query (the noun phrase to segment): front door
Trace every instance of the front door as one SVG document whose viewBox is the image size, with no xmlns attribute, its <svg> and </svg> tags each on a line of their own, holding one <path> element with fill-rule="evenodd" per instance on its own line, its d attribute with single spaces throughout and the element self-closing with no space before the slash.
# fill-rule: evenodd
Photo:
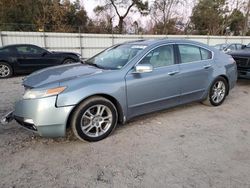
<svg viewBox="0 0 250 188">
<path fill-rule="evenodd" d="M 46 50 L 37 47 L 32 45 L 19 45 L 21 46 L 17 46 L 16 49 L 18 55 L 17 59 L 19 67 L 23 69 L 23 70 L 27 70 L 27 72 L 29 72 L 43 68 L 50 66 L 54 64 L 55 66 L 55 63 L 53 59 L 49 58 L 49 57 L 47 54 Z"/>
<path fill-rule="evenodd" d="M 142 114 L 151 112 L 174 106 L 179 104 L 180 89 L 179 84 L 179 74 L 178 76 L 179 69 L 179 65 L 175 62 L 174 45 L 164 45 L 154 49 L 145 56 L 138 64 L 151 64 L 153 67 L 153 71 L 148 73 L 137 73 L 132 69 L 126 76 L 127 95 L 128 109 L 128 114 L 129 118 Z"/>
</svg>

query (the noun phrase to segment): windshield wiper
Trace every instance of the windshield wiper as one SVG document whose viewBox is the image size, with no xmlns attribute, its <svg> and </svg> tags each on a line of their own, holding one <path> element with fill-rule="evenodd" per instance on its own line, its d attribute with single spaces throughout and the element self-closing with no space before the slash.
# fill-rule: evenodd
<svg viewBox="0 0 250 188">
<path fill-rule="evenodd" d="M 105 68 L 97 64 L 88 62 L 86 61 L 84 61 L 82 62 L 91 66 L 97 67 L 98 68 L 103 69 Z"/>
</svg>

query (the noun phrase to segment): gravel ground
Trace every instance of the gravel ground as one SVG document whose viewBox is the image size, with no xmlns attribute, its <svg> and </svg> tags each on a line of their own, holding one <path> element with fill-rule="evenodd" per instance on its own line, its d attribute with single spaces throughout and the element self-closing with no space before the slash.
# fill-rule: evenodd
<svg viewBox="0 0 250 188">
<path fill-rule="evenodd" d="M 191 187 L 246 188 L 250 188 L 250 81 L 241 80 L 230 94 L 224 104 L 219 107 L 209 107 L 195 103 L 137 118 L 125 125 L 119 126 L 115 132 L 105 140 L 95 143 L 80 142 L 69 134 L 66 138 L 52 139 L 41 138 L 22 128 L 14 122 L 5 127 L 0 126 L 0 187 L 99 187 L 183 187 L 187 188 Z M 23 92 L 21 85 L 21 77 L 4 80 L 0 80 L 0 116 L 12 109 L 14 101 L 19 99 Z"/>
</svg>

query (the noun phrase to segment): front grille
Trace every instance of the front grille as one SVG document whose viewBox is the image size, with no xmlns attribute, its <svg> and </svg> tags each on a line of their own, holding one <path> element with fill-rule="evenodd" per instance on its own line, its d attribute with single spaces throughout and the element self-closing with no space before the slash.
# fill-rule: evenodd
<svg viewBox="0 0 250 188">
<path fill-rule="evenodd" d="M 236 62 L 238 67 L 250 67 L 249 58 L 245 57 L 234 57 L 234 58 Z"/>
<path fill-rule="evenodd" d="M 25 91 L 31 89 L 33 89 L 33 87 L 29 86 L 23 84 Z"/>
</svg>

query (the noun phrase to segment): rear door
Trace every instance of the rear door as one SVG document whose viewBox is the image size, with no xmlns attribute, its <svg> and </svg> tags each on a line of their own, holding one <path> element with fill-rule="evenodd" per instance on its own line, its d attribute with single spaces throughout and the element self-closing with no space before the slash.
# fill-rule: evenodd
<svg viewBox="0 0 250 188">
<path fill-rule="evenodd" d="M 181 103 L 187 103 L 193 101 L 199 100 L 203 98 L 209 86 L 213 71 L 213 67 L 212 52 L 208 50 L 198 46 L 187 44 L 178 44 L 179 54 L 180 69 L 181 91 Z"/>
<path fill-rule="evenodd" d="M 142 114 L 166 108 L 179 104 L 180 88 L 180 79 L 178 74 L 180 65 L 176 64 L 174 50 L 174 45 L 164 45 L 154 49 L 145 56 L 138 64 L 151 64 L 154 68 L 152 72 L 146 73 L 135 73 L 133 69 L 126 75 L 127 97 L 129 117 L 131 117 Z"/>
</svg>

